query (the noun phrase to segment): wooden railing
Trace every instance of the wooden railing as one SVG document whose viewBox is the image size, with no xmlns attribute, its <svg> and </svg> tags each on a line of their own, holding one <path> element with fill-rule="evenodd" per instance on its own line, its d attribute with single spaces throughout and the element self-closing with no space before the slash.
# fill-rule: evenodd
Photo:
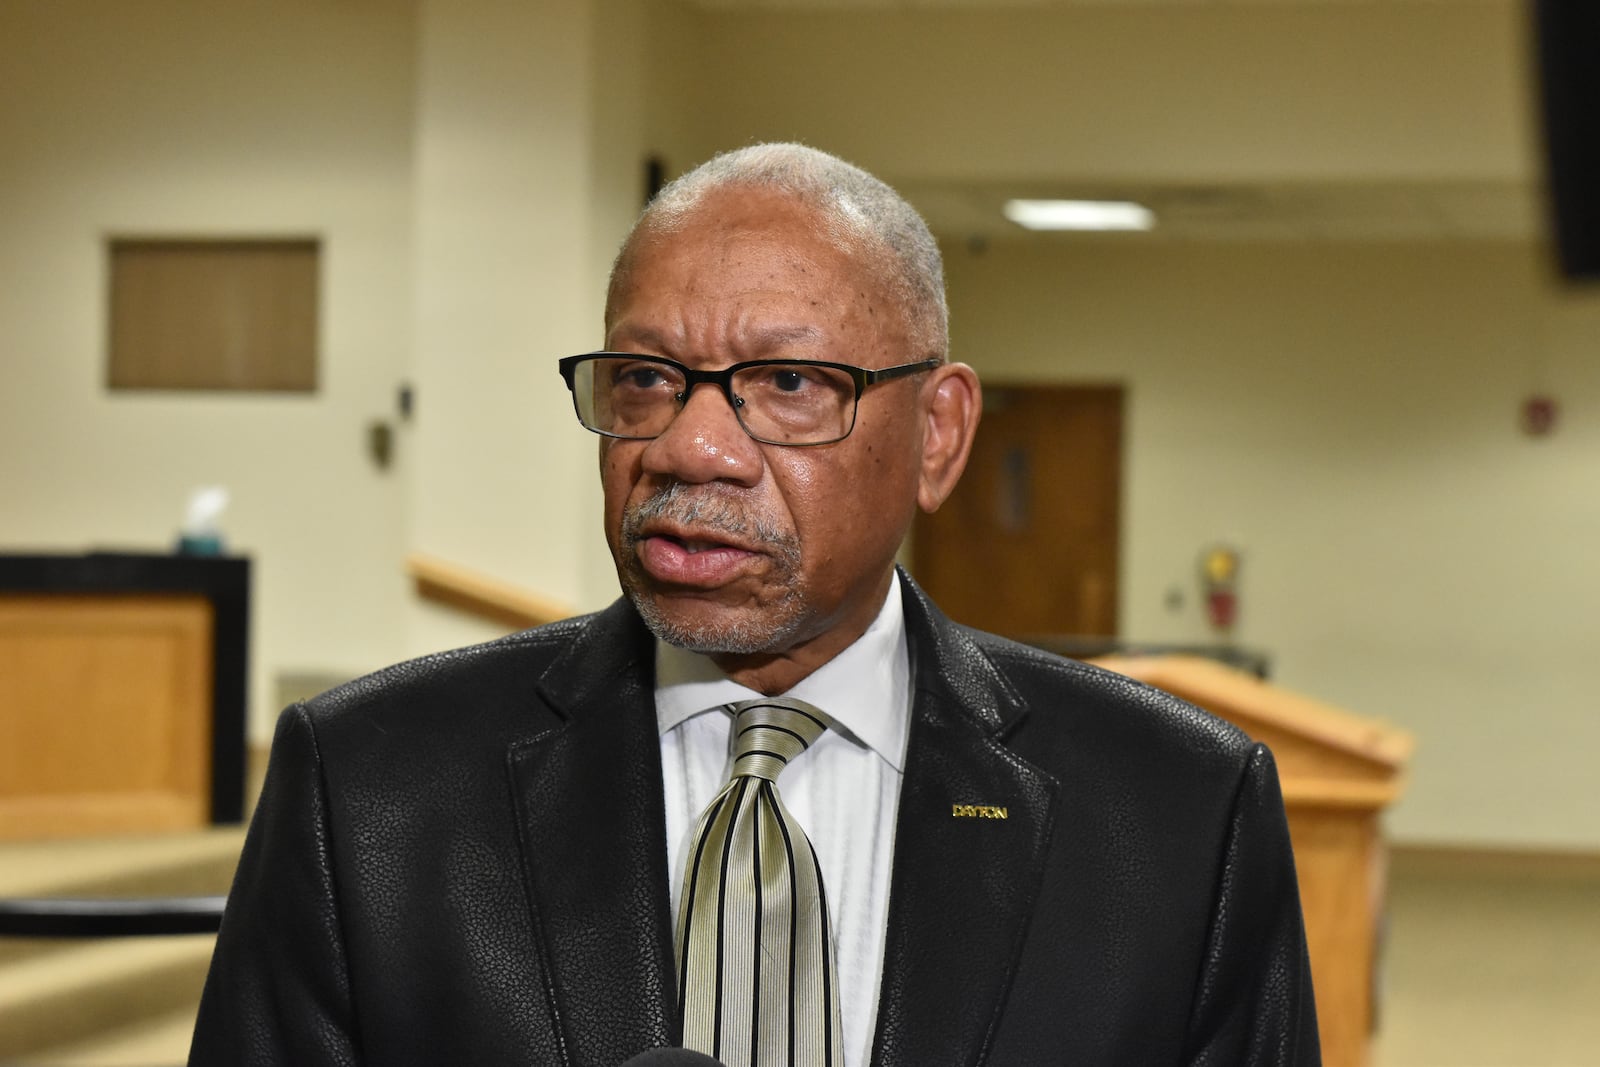
<svg viewBox="0 0 1600 1067">
<path fill-rule="evenodd" d="M 540 625 L 569 617 L 576 613 L 572 606 L 470 568 L 421 553 L 413 553 L 406 558 L 405 569 L 420 596 L 491 621 L 519 629 Z"/>
</svg>

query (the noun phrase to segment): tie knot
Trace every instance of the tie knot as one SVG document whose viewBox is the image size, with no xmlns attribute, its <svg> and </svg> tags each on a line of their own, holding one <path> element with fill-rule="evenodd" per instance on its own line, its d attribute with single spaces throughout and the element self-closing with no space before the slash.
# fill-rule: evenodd
<svg viewBox="0 0 1600 1067">
<path fill-rule="evenodd" d="M 763 698 L 736 703 L 730 706 L 734 714 L 734 757 L 733 776 L 751 776 L 774 781 L 788 762 L 804 751 L 828 728 L 830 720 L 820 709 L 803 701 L 787 698 Z"/>
</svg>

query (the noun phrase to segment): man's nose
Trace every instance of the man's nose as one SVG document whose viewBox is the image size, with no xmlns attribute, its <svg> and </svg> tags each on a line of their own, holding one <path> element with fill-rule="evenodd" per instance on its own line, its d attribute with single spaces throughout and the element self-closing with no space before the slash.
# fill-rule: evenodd
<svg viewBox="0 0 1600 1067">
<path fill-rule="evenodd" d="M 667 476 L 692 484 L 723 480 L 751 486 L 759 480 L 763 461 L 759 446 L 743 429 L 725 394 L 714 384 L 704 383 L 693 387 L 684 405 L 662 434 L 649 442 L 641 458 L 644 469 L 649 473 Z"/>
</svg>

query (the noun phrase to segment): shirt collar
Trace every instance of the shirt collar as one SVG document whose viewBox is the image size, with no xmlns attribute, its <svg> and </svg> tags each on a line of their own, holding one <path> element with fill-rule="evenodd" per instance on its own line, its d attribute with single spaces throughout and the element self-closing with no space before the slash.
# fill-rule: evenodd
<svg viewBox="0 0 1600 1067">
<path fill-rule="evenodd" d="M 879 614 L 860 638 L 783 695 L 803 699 L 826 711 L 840 732 L 869 747 L 897 771 L 902 771 L 911 698 L 909 655 L 899 575 L 893 572 L 890 588 Z M 727 678 L 709 657 L 656 640 L 656 701 L 658 728 L 663 735 L 690 718 L 740 700 L 757 698 L 762 695 Z"/>
</svg>

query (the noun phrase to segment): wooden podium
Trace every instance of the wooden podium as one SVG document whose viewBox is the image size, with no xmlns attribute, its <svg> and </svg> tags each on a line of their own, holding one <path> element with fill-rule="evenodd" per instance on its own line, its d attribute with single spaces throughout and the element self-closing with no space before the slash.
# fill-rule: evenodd
<svg viewBox="0 0 1600 1067">
<path fill-rule="evenodd" d="M 1191 657 L 1100 657 L 1095 663 L 1174 694 L 1230 722 L 1271 748 L 1279 769 L 1294 852 L 1311 959 L 1324 1062 L 1329 1067 L 1363 1067 L 1367 1062 L 1373 1022 L 1379 924 L 1385 893 L 1386 854 L 1380 828 L 1380 813 L 1400 795 L 1414 739 L 1403 731 L 1290 692 L 1213 661 Z"/>
<path fill-rule="evenodd" d="M 243 809 L 249 560 L 236 558 L 91 553 L 86 555 L 0 556 L 0 840 L 167 831 L 242 820 Z"/>
</svg>

